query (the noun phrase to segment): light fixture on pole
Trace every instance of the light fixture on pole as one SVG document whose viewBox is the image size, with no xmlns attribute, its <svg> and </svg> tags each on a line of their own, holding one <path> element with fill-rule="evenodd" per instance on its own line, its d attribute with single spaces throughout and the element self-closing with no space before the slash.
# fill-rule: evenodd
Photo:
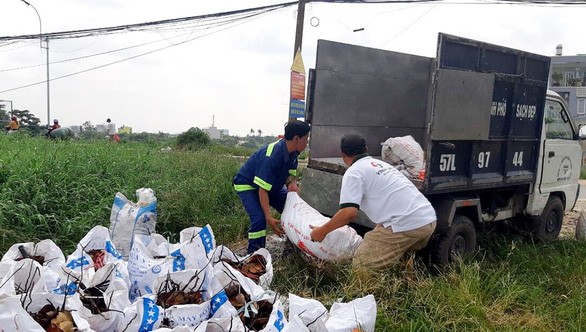
<svg viewBox="0 0 586 332">
<path fill-rule="evenodd" d="M 8 100 L 0 100 L 0 103 L 10 103 L 10 114 L 12 117 L 13 109 L 12 101 Z"/>
<path fill-rule="evenodd" d="M 50 90 L 49 67 L 49 36 L 45 37 L 45 47 L 43 47 L 42 40 L 42 23 L 40 15 L 37 9 L 32 4 L 25 0 L 20 0 L 28 6 L 32 7 L 35 11 L 38 17 L 39 21 L 39 35 L 40 47 L 46 49 L 46 69 L 47 81 L 46 79 L 47 85 L 47 126 L 51 125 L 50 124 Z"/>
</svg>

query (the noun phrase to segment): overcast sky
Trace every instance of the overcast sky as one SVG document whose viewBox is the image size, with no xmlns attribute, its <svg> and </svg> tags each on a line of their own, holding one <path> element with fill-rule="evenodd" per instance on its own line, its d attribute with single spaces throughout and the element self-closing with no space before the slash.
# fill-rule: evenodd
<svg viewBox="0 0 586 332">
<path fill-rule="evenodd" d="M 192 24 L 174 28 L 164 27 L 145 31 L 50 41 L 50 63 L 80 57 L 84 59 L 50 64 L 50 78 L 58 77 L 119 61 L 121 62 L 50 82 L 51 120 L 57 117 L 62 125 L 78 125 L 88 120 L 94 125 L 104 123 L 108 116 L 117 126 L 128 125 L 135 131 L 180 133 L 192 127 L 205 128 L 211 126 L 214 115 L 216 127 L 229 130 L 232 135 L 246 135 L 252 129 L 261 129 L 264 134 L 279 134 L 288 118 L 289 84 L 295 34 L 296 5 L 243 22 L 205 30 Z M 344 4 L 310 3 L 306 8 L 302 56 L 307 70 L 314 66 L 317 40 L 323 39 L 431 57 L 435 56 L 438 31 L 546 55 L 554 55 L 557 44 L 563 44 L 564 55 L 586 54 L 586 40 L 583 36 L 586 6 L 552 6 L 456 4 Z M 222 12 L 281 3 L 274 0 L 224 0 L 218 1 L 168 0 L 28 0 L 40 13 L 44 33 L 121 25 Z M 12 43 L 0 43 L 0 92 L 46 79 L 46 51 L 40 48 L 38 39 Z M 0 0 L 0 36 L 39 34 L 39 20 L 33 8 L 18 0 Z M 30 87 L 0 93 L 0 100 L 11 100 L 14 109 L 27 109 L 41 119 L 42 124 L 47 122 L 46 82 Z M 88 56 L 124 48 L 128 49 L 97 56 Z"/>
</svg>

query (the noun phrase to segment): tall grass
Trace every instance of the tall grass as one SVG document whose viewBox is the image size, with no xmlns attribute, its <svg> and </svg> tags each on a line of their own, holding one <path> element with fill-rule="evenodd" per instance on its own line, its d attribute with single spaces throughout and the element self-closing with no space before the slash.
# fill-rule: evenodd
<svg viewBox="0 0 586 332">
<path fill-rule="evenodd" d="M 319 268 L 300 259 L 296 256 L 287 258 L 287 262 L 279 262 L 273 283 L 274 288 L 283 293 L 291 292 L 307 297 L 317 298 L 327 305 L 337 301 L 347 301 L 370 294 L 374 295 L 377 301 L 377 331 L 582 331 L 586 329 L 586 272 L 586 244 L 571 240 L 558 241 L 548 244 L 533 244 L 510 238 L 490 236 L 477 256 L 467 261 L 461 261 L 439 273 L 432 273 L 420 264 L 415 272 L 409 272 L 404 266 L 379 274 L 374 282 L 364 283 L 352 276 L 348 266 L 339 264 Z"/>
<path fill-rule="evenodd" d="M 66 255 L 73 251 L 75 244 L 95 225 L 109 226 L 109 215 L 115 192 L 121 192 L 134 201 L 134 191 L 142 186 L 154 189 L 159 202 L 157 231 L 175 241 L 180 230 L 188 226 L 211 224 L 218 243 L 229 245 L 244 238 L 248 224 L 248 219 L 231 187 L 231 178 L 242 160 L 228 156 L 233 153 L 243 155 L 244 151 L 212 146 L 190 152 L 162 151 L 154 144 L 71 141 L 59 142 L 22 137 L 0 136 L 0 247 L 3 253 L 11 244 L 51 238 L 60 246 Z M 477 255 L 468 261 L 461 261 L 440 273 L 428 271 L 419 263 L 415 272 L 409 272 L 403 266 L 381 273 L 374 282 L 365 283 L 353 277 L 346 264 L 318 266 L 308 263 L 297 254 L 273 257 L 275 273 L 272 288 L 282 294 L 291 293 L 320 300 L 327 306 L 337 301 L 348 301 L 373 293 L 377 302 L 377 331 L 586 331 L 586 243 L 570 240 L 562 240 L 551 243 L 529 243 L 522 239 L 491 234 L 481 236 L 481 248 Z"/>
<path fill-rule="evenodd" d="M 85 233 L 95 225 L 109 226 L 109 217 L 114 195 L 119 191 L 135 202 L 135 190 L 142 187 L 149 187 L 155 190 L 158 201 L 158 231 L 174 240 L 181 229 L 195 225 L 211 224 L 221 240 L 231 240 L 242 235 L 247 226 L 247 218 L 231 186 L 231 178 L 239 166 L 239 161 L 203 149 L 195 152 L 162 151 L 151 146 L 138 143 L 118 144 L 102 141 L 93 142 L 77 141 L 54 141 L 17 135 L 0 137 L 0 246 L 4 251 L 15 242 L 35 241 L 46 238 L 52 238 L 64 251 L 72 249 Z"/>
</svg>

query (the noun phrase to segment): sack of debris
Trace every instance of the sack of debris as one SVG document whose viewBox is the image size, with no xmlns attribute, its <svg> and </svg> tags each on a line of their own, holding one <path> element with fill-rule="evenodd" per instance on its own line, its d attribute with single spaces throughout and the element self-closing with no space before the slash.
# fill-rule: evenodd
<svg viewBox="0 0 586 332">
<path fill-rule="evenodd" d="M 320 332 L 338 332 L 355 331 L 374 332 L 375 326 L 377 307 L 374 296 L 370 294 L 361 298 L 358 298 L 346 303 L 338 302 L 334 302 L 328 312 L 325 306 L 315 299 L 305 298 L 289 293 L 289 321 L 294 321 L 301 327 L 296 331 L 304 331 L 303 326 L 307 327 L 311 326 L 311 331 Z"/>
<path fill-rule="evenodd" d="M 118 251 L 123 255 L 124 260 L 128 260 L 128 255 L 132 247 L 132 242 L 135 235 L 148 235 L 155 233 L 155 229 L 157 216 L 157 200 L 152 189 L 148 188 L 141 188 L 135 191 L 139 201 L 135 203 L 127 199 L 122 193 L 118 192 L 115 197 L 111 211 L 110 220 L 110 237 Z"/>
<path fill-rule="evenodd" d="M 384 142 L 380 144 L 382 145 L 381 154 L 382 160 L 394 166 L 405 175 L 408 177 L 418 178 L 420 170 L 425 169 L 424 157 L 424 153 L 421 147 L 411 135 L 400 137 L 393 137 L 389 138 Z"/>
<path fill-rule="evenodd" d="M 28 294 L 30 297 L 24 307 L 38 325 L 37 327 L 29 326 L 19 327 L 14 331 L 36 331 L 39 327 L 47 331 L 73 331 L 94 332 L 87 320 L 81 316 L 81 312 L 89 310 L 83 306 L 78 293 L 68 295 L 37 292 Z M 1 327 L 7 327 L 3 323 Z"/>
<path fill-rule="evenodd" d="M 138 297 L 154 293 L 153 289 L 156 278 L 174 272 L 190 269 L 202 269 L 211 264 L 205 257 L 200 254 L 202 250 L 196 242 L 184 242 L 179 244 L 174 251 L 158 257 L 155 253 L 150 251 L 145 244 L 148 236 L 136 236 L 130 254 L 128 265 L 129 280 L 131 285 L 129 292 L 130 301 L 134 302 Z"/>
<path fill-rule="evenodd" d="M 79 241 L 74 252 L 67 257 L 65 264 L 67 271 L 75 273 L 80 276 L 82 282 L 88 282 L 100 268 L 104 267 L 107 263 L 112 263 L 116 265 L 115 270 L 115 276 L 129 285 L 127 263 L 123 261 L 122 256 L 113 245 L 106 227 L 97 225 L 93 228 Z"/>
<path fill-rule="evenodd" d="M 290 241 L 303 251 L 314 257 L 329 261 L 338 261 L 351 259 L 363 239 L 357 234 L 355 230 L 348 226 L 344 226 L 329 233 L 322 242 L 313 242 L 310 237 L 311 230 L 310 225 L 315 226 L 320 226 L 326 223 L 329 219 L 309 205 L 294 192 L 288 192 L 284 210 L 281 216 L 282 226 L 286 234 Z"/>
<path fill-rule="evenodd" d="M 213 264 L 214 266 L 220 262 L 226 263 L 236 270 L 237 272 L 250 279 L 260 286 L 265 290 L 269 289 L 273 276 L 273 268 L 271 255 L 268 250 L 264 248 L 260 248 L 253 253 L 243 257 L 236 255 L 232 250 L 220 244 L 215 250 L 213 256 Z"/>
<path fill-rule="evenodd" d="M 91 328 L 97 332 L 106 332 L 116 330 L 123 314 L 123 310 L 131 304 L 128 298 L 128 286 L 125 279 L 121 279 L 117 269 L 122 262 L 117 263 L 108 263 L 97 271 L 91 279 L 88 284 L 81 283 L 77 292 L 85 309 L 79 310 L 79 314 L 88 321 Z"/>
<path fill-rule="evenodd" d="M 35 260 L 45 267 L 60 267 L 65 261 L 64 255 L 60 248 L 50 239 L 46 239 L 35 243 L 31 242 L 23 243 L 17 243 L 11 246 L 3 256 L 0 262 L 0 277 L 2 277 L 6 274 L 6 270 L 16 261 L 28 258 Z"/>
</svg>

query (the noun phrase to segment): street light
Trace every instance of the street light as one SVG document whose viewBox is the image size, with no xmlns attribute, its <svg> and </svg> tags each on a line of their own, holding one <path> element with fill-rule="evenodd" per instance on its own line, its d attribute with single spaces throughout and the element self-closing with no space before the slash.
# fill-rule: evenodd
<svg viewBox="0 0 586 332">
<path fill-rule="evenodd" d="M 45 47 L 43 47 L 42 40 L 42 23 L 40 15 L 37 9 L 32 4 L 25 0 L 20 0 L 28 6 L 32 7 L 35 11 L 38 17 L 39 21 L 39 35 L 40 47 L 46 49 L 46 59 L 47 93 L 47 126 L 51 125 L 50 124 L 50 90 L 49 67 L 49 36 L 45 37 Z"/>
<path fill-rule="evenodd" d="M 3 102 L 10 103 L 10 114 L 12 117 L 13 109 L 12 101 L 8 100 L 0 100 L 0 103 L 5 103 Z"/>
</svg>

